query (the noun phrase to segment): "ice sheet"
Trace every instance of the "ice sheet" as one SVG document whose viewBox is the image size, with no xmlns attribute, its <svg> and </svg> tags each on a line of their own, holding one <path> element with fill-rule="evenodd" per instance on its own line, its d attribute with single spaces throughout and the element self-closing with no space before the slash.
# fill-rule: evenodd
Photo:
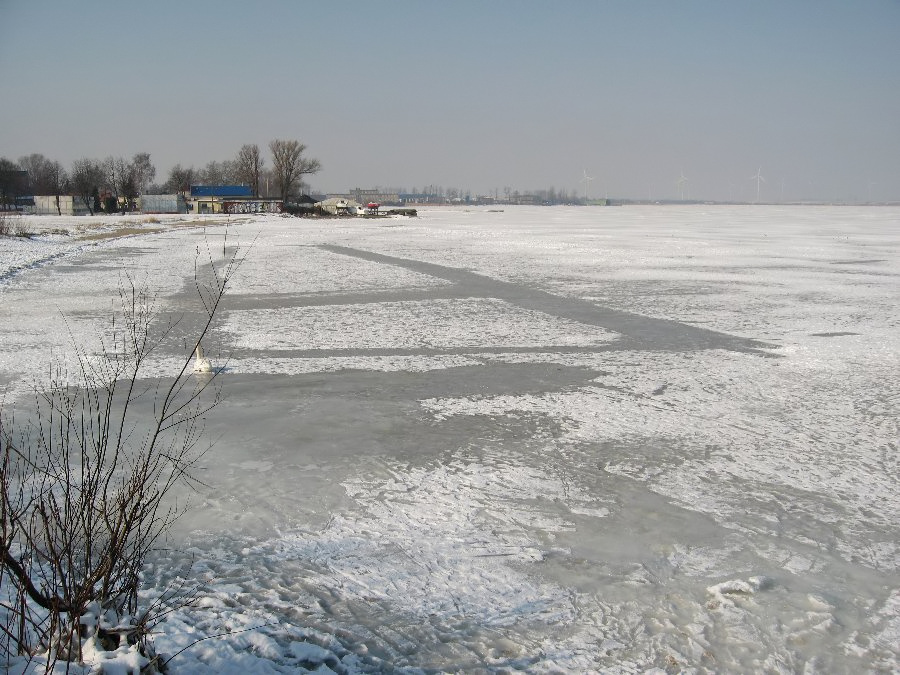
<svg viewBox="0 0 900 675">
<path fill-rule="evenodd" d="M 227 400 L 207 421 L 216 443 L 205 459 L 202 491 L 168 551 L 159 553 L 147 570 L 147 597 L 157 595 L 177 574 L 200 576 L 207 589 L 201 606 L 173 613 L 156 642 L 171 653 L 204 634 L 270 625 L 196 646 L 179 657 L 189 672 L 293 672 L 322 667 L 353 672 L 399 669 L 641 672 L 649 670 L 826 672 L 896 670 L 900 582 L 898 448 L 900 409 L 900 210 L 888 207 L 696 207 L 425 209 L 418 219 L 313 221 L 275 218 L 247 219 L 228 228 L 180 229 L 88 244 L 56 235 L 25 241 L 1 240 L 0 378 L 8 403 L 21 403 L 26 382 L 41 377 L 49 354 L 68 359 L 73 342 L 95 351 L 123 273 L 153 282 L 164 318 L 183 318 L 178 330 L 148 365 L 147 377 L 163 377 L 181 362 L 185 340 L 201 317 L 193 288 L 194 272 L 236 245 L 253 245 L 208 342 Z"/>
</svg>

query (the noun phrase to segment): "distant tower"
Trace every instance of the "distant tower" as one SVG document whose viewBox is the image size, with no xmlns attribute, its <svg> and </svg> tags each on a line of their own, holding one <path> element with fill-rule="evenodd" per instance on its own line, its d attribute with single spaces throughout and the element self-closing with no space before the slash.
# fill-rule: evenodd
<svg viewBox="0 0 900 675">
<path fill-rule="evenodd" d="M 765 179 L 761 175 L 761 166 L 755 175 L 750 178 L 752 180 L 756 180 L 757 186 L 756 203 L 760 202 L 759 201 L 760 193 L 760 186 L 761 182 L 765 182 Z"/>
<path fill-rule="evenodd" d="M 676 185 L 680 190 L 680 197 L 681 201 L 684 201 L 684 185 L 688 182 L 688 178 L 684 175 L 683 170 L 681 170 L 679 179 L 676 181 Z"/>
<path fill-rule="evenodd" d="M 588 198 L 588 186 L 590 181 L 594 180 L 595 177 L 588 176 L 586 169 L 583 172 L 583 178 L 579 181 L 584 184 L 584 200 L 587 204 Z"/>
</svg>

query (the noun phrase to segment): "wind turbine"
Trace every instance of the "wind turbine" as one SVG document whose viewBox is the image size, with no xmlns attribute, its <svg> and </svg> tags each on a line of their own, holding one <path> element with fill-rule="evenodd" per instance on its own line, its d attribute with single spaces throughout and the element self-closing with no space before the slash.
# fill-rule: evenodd
<svg viewBox="0 0 900 675">
<path fill-rule="evenodd" d="M 758 203 L 760 194 L 760 182 L 766 182 L 764 178 L 761 175 L 761 167 L 759 167 L 757 173 L 749 178 L 752 180 L 756 180 L 757 184 L 757 188 L 756 203 Z"/>
<path fill-rule="evenodd" d="M 683 170 L 680 170 L 680 176 L 676 183 L 676 187 L 680 188 L 681 201 L 684 201 L 684 183 L 688 182 L 688 178 L 684 175 Z"/>
<path fill-rule="evenodd" d="M 579 182 L 584 183 L 584 199 L 587 203 L 588 193 L 588 185 L 590 181 L 594 180 L 595 177 L 588 176 L 586 169 L 583 172 L 583 178 Z"/>
</svg>

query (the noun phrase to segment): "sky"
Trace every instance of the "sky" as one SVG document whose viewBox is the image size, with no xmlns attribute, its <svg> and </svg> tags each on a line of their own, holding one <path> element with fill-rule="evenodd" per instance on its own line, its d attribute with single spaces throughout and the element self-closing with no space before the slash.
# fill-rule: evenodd
<svg viewBox="0 0 900 675">
<path fill-rule="evenodd" d="M 344 192 L 355 187 L 456 188 L 474 195 L 553 188 L 591 197 L 649 199 L 734 199 L 760 201 L 826 200 L 883 201 L 900 199 L 900 0 L 619 1 L 437 0 L 226 1 L 0 0 L 0 156 L 14 160 L 37 151 L 69 167 L 73 159 L 149 152 L 161 183 L 174 163 L 197 166 L 232 158 L 243 144 L 256 143 L 266 152 L 272 138 L 300 140 L 323 169 L 308 181 L 319 192 Z"/>
</svg>

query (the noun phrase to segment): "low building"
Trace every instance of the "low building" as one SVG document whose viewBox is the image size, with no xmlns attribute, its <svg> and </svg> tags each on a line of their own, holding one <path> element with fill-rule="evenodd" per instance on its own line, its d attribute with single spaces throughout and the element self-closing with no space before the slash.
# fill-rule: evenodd
<svg viewBox="0 0 900 675">
<path fill-rule="evenodd" d="M 159 214 L 168 213 L 188 213 L 188 208 L 187 201 L 183 195 L 179 194 L 166 194 L 164 195 L 140 195 L 138 202 L 140 211 L 144 213 L 155 213 Z"/>
<path fill-rule="evenodd" d="M 33 197 L 34 205 L 30 210 L 31 213 L 38 215 L 86 215 L 90 213 L 87 205 L 81 197 L 66 195 L 37 195 Z"/>
<path fill-rule="evenodd" d="M 195 185 L 190 188 L 189 210 L 198 214 L 240 214 L 263 213 L 282 213 L 282 201 L 277 199 L 263 199 L 255 196 L 251 187 L 244 185 Z"/>
<path fill-rule="evenodd" d="M 309 195 L 301 195 L 293 199 L 286 201 L 283 205 L 283 211 L 292 215 L 305 216 L 315 214 L 316 206 L 317 202 L 322 201 L 325 197 L 316 198 Z"/>
<path fill-rule="evenodd" d="M 190 197 L 188 203 L 189 210 L 198 214 L 212 214 L 225 212 L 225 201 L 231 201 L 252 199 L 254 195 L 251 187 L 243 185 L 191 185 L 190 190 Z"/>
</svg>

